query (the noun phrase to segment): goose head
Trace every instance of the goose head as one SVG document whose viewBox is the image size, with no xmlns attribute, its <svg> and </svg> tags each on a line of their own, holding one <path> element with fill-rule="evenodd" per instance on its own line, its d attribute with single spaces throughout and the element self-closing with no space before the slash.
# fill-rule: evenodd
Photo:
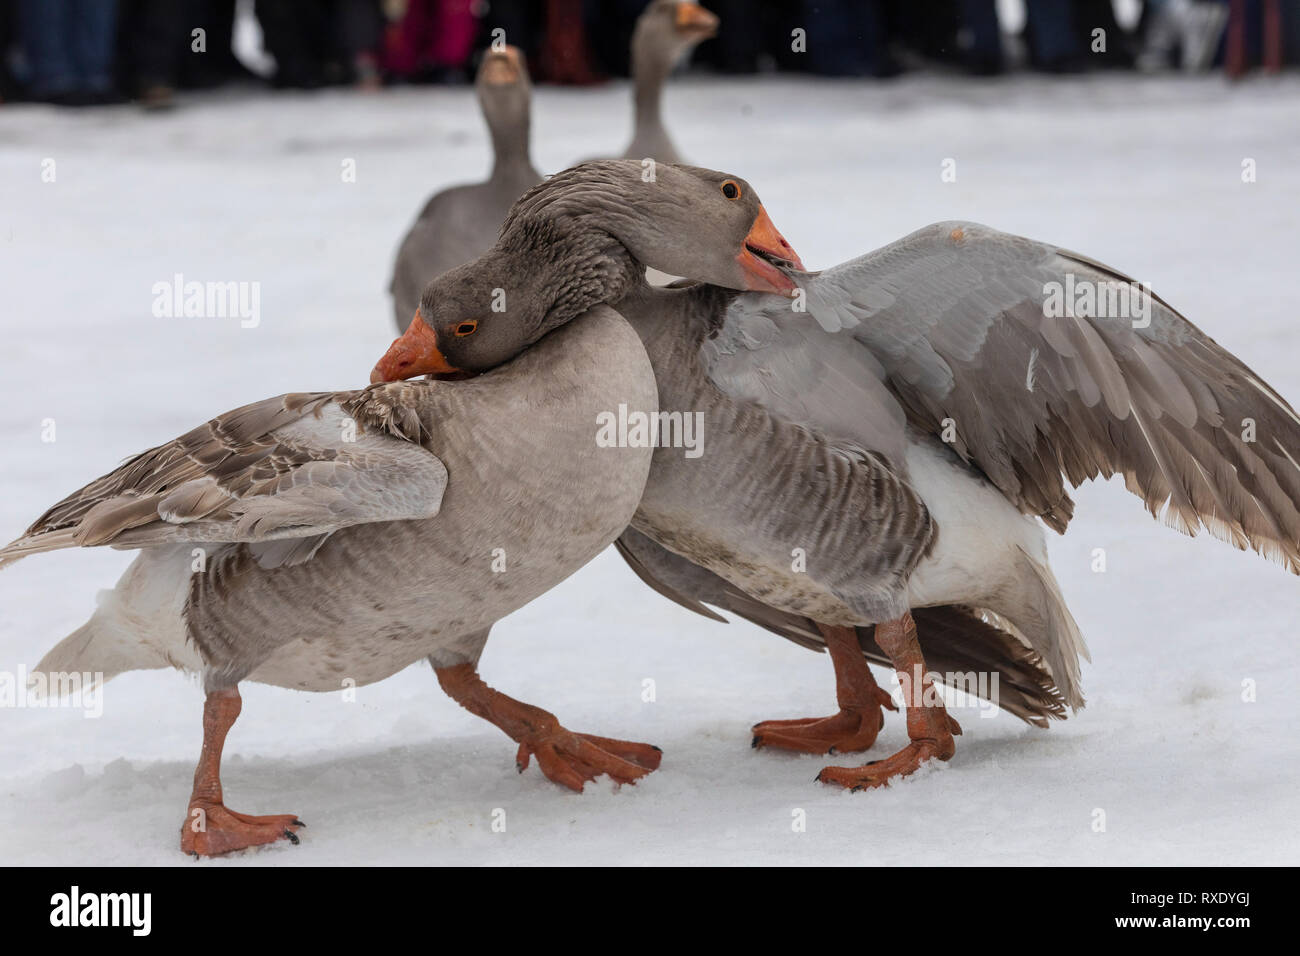
<svg viewBox="0 0 1300 956">
<path fill-rule="evenodd" d="M 666 74 L 691 48 L 716 35 L 720 21 L 718 17 L 692 0 L 654 0 L 641 14 L 635 25 L 632 41 L 632 56 L 636 67 L 657 68 Z"/>
<path fill-rule="evenodd" d="M 444 375 L 481 372 L 510 360 L 548 332 L 599 303 L 615 303 L 644 280 L 645 266 L 735 290 L 789 293 L 796 287 L 786 270 L 804 269 L 799 257 L 776 228 L 750 184 L 739 177 L 707 169 L 628 160 L 590 162 L 564 171 L 527 191 L 512 208 L 496 245 L 479 259 L 446 272 L 429 284 L 407 332 L 394 342 L 372 373 L 371 382 L 397 380 L 425 374 Z"/>
<path fill-rule="evenodd" d="M 753 186 L 739 176 L 700 167 L 627 159 L 588 162 L 563 171 L 530 189 L 516 202 L 502 227 L 501 242 L 510 242 L 536 228 L 539 223 L 553 223 L 565 233 L 602 233 L 618 241 L 642 266 L 736 290 L 790 294 L 796 283 L 782 270 L 803 268 L 798 255 L 775 227 Z"/>
</svg>

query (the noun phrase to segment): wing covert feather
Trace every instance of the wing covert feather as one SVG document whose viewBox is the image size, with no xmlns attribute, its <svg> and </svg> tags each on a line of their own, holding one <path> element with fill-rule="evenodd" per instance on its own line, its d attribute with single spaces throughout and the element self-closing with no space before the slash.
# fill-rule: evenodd
<svg viewBox="0 0 1300 956">
<path fill-rule="evenodd" d="M 448 477 L 444 463 L 420 444 L 426 429 L 418 409 L 436 382 L 382 384 L 355 392 L 287 394 L 232 410 L 165 444 L 142 453 L 53 506 L 0 555 L 0 565 L 33 552 L 59 547 L 106 545 L 131 548 L 179 541 L 253 543 L 265 567 L 309 561 L 332 531 L 359 523 L 430 518 L 438 514 Z"/>
<path fill-rule="evenodd" d="M 935 224 L 858 259 L 802 279 L 810 315 L 835 339 L 868 350 L 884 369 L 884 382 L 914 427 L 939 435 L 951 419 L 955 452 L 983 471 L 1018 508 L 1062 532 L 1074 511 L 1067 489 L 1089 479 L 1121 474 L 1154 516 L 1191 535 L 1202 526 L 1238 547 L 1251 547 L 1300 574 L 1300 417 L 1276 391 L 1164 301 L 1126 276 L 1085 256 L 969 222 Z M 1107 295 L 1110 316 L 1097 316 L 1098 309 L 1048 309 L 1088 286 Z"/>
</svg>

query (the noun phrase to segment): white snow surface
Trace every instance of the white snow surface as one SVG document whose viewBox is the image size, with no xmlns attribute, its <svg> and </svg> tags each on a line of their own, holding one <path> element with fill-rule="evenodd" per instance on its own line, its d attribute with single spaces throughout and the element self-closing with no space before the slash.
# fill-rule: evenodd
<svg viewBox="0 0 1300 956">
<path fill-rule="evenodd" d="M 616 790 L 604 779 L 577 796 L 513 765 L 514 744 L 442 695 L 426 663 L 357 692 L 357 701 L 247 684 L 222 774 L 230 806 L 248 813 L 296 812 L 309 823 L 302 840 L 199 864 L 219 867 L 312 864 L 1226 864 L 1298 862 L 1300 582 L 1277 566 L 1209 538 L 1188 539 L 1152 520 L 1115 481 L 1081 488 L 1073 528 L 1049 542 L 1054 567 L 1094 655 L 1084 672 L 1088 708 L 1045 731 L 962 707 L 956 758 L 883 790 L 850 794 L 813 783 L 820 766 L 865 762 L 750 750 L 751 722 L 834 711 L 830 661 L 741 622 L 723 626 L 678 609 L 639 583 L 612 551 L 496 627 L 481 664 L 489 684 L 555 712 L 570 729 L 657 743 L 666 750 L 662 768 L 638 785 Z M 162 117 L 123 108 L 73 113 L 27 106 L 0 109 L 1 539 L 9 540 L 61 495 L 223 410 L 282 392 L 360 386 L 393 335 L 386 286 L 396 243 L 429 193 L 485 174 L 487 143 L 470 89 L 404 89 L 373 96 L 350 93 L 203 96 Z M 1300 328 L 1295 301 L 1300 170 L 1300 84 L 1295 77 L 1227 86 L 1219 79 L 907 80 L 881 85 L 789 79 L 686 79 L 674 83 L 665 106 L 679 148 L 694 161 L 746 177 L 810 268 L 831 266 L 938 219 L 970 219 L 1079 250 L 1144 280 L 1294 402 L 1300 401 Z M 174 864 L 200 735 L 201 694 L 180 673 L 131 673 L 109 683 L 99 720 L 70 709 L 0 709 L 0 861 L 37 864 Z M 0 573 L 0 671 L 29 665 L 91 614 L 97 589 L 111 586 L 132 556 L 107 549 L 38 555 Z M 593 90 L 538 89 L 534 114 L 534 157 L 545 172 L 623 146 L 630 124 L 625 85 Z M 259 281 L 262 323 L 244 330 L 236 319 L 154 318 L 151 287 L 181 272 L 187 279 Z M 903 719 L 891 713 L 872 759 L 906 744 Z M 956 159 L 957 182 L 940 182 L 944 159 Z M 1244 159 L 1256 161 L 1257 182 L 1242 183 Z M 346 159 L 356 160 L 356 183 L 341 181 Z M 1105 549 L 1107 571 L 1092 571 L 1095 548 Z M 44 420 L 54 419 L 57 441 L 41 441 Z M 44 160 L 55 160 L 55 182 L 41 182 Z"/>
</svg>

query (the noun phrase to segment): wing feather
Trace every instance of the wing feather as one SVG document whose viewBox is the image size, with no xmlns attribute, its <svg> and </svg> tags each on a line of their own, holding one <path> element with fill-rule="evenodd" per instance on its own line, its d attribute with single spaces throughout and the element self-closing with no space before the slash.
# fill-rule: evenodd
<svg viewBox="0 0 1300 956">
<path fill-rule="evenodd" d="M 939 435 L 947 418 L 956 426 L 955 452 L 983 471 L 1015 505 L 1062 532 L 1074 511 L 1067 487 L 1119 473 L 1154 515 L 1190 535 L 1202 528 L 1240 548 L 1249 546 L 1300 574 L 1300 416 L 1274 389 L 1160 298 L 1121 273 L 1085 256 L 974 224 L 949 222 L 928 227 L 879 250 L 803 280 L 808 311 L 833 337 L 866 349 L 884 368 L 884 382 L 914 427 Z M 1098 314 L 1099 309 L 1070 309 L 1061 315 L 1046 307 L 1053 291 L 1087 285 L 1130 309 L 1118 316 Z"/>
<path fill-rule="evenodd" d="M 55 504 L 18 539 L 0 552 L 0 566 L 35 552 L 73 546 L 141 547 L 178 541 L 255 543 L 258 560 L 269 567 L 309 560 L 334 530 L 361 523 L 430 518 L 437 516 L 448 478 L 444 464 L 420 443 L 426 435 L 425 419 L 435 382 L 409 382 L 378 385 L 355 392 L 287 394 L 230 411 L 170 442 L 145 452 Z"/>
</svg>

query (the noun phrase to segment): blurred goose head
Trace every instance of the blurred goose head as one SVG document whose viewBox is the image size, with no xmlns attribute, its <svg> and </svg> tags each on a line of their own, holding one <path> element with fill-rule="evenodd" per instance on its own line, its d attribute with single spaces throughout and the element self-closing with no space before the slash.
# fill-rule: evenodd
<svg viewBox="0 0 1300 956">
<path fill-rule="evenodd" d="M 716 35 L 720 21 L 718 17 L 692 0 L 654 0 L 637 20 L 632 39 L 632 53 L 634 70 L 641 67 L 657 68 L 667 72 L 692 48 L 701 42 Z"/>
</svg>

